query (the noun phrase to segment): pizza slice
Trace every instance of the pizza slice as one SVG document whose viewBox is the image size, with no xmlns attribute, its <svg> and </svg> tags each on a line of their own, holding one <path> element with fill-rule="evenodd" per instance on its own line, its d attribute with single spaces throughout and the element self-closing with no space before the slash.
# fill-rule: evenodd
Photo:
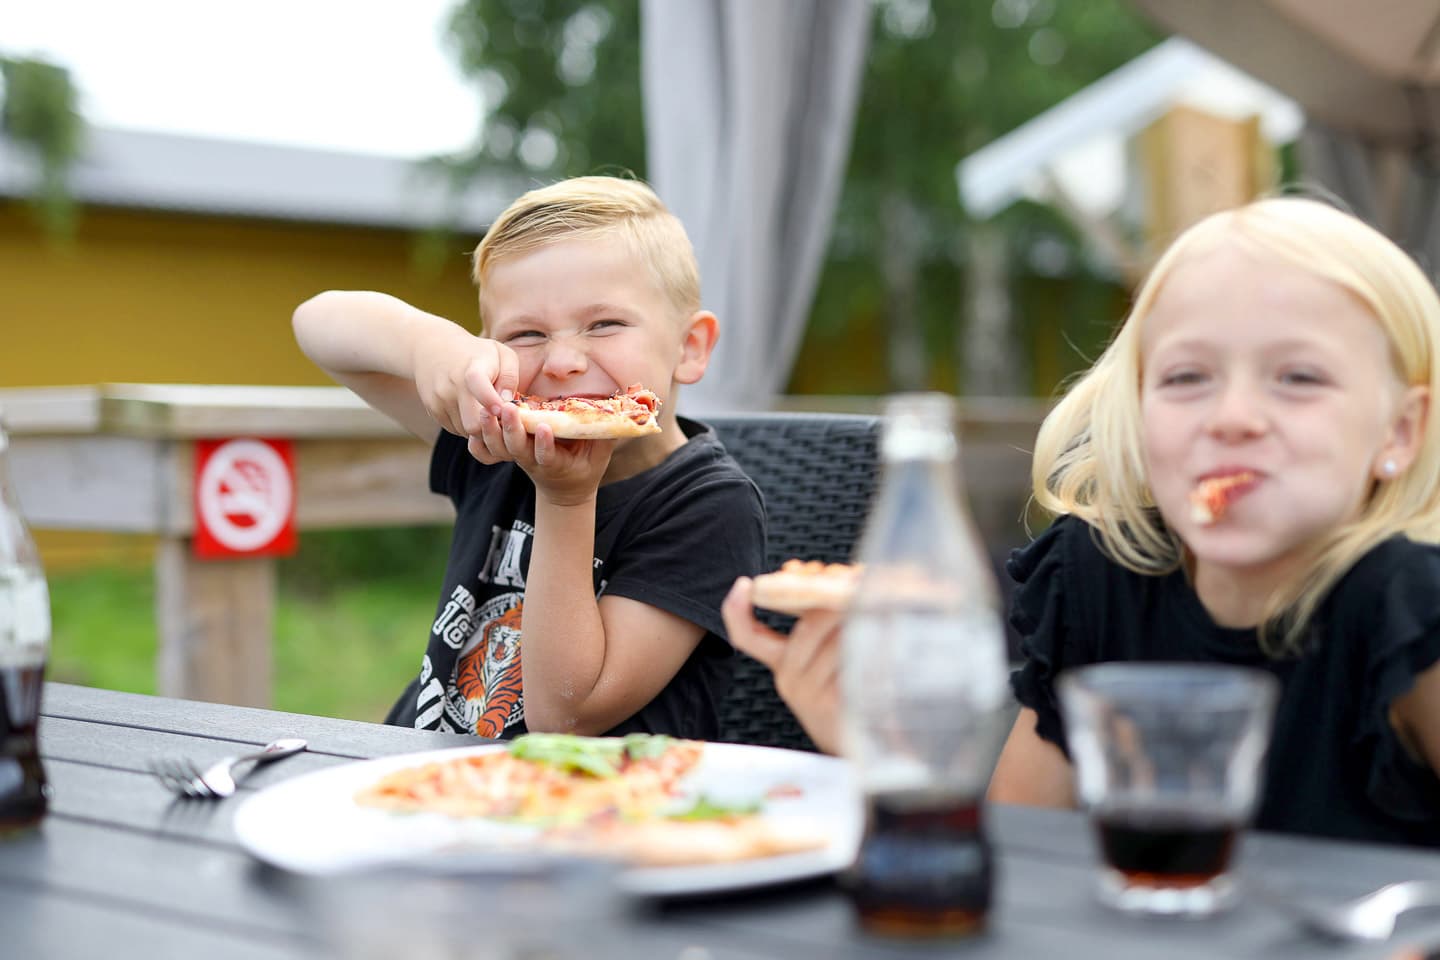
<svg viewBox="0 0 1440 960">
<path fill-rule="evenodd" d="M 658 413 L 661 402 L 655 393 L 636 384 L 609 397 L 588 397 L 576 396 L 547 399 L 521 394 L 512 401 L 519 409 L 522 423 L 528 433 L 533 433 L 541 423 L 549 424 L 557 439 L 619 439 L 643 436 L 660 432 Z"/>
<path fill-rule="evenodd" d="M 784 562 L 778 571 L 756 576 L 753 581 L 752 601 L 755 606 L 797 616 L 811 610 L 844 610 L 853 595 L 861 572 L 860 565 L 791 559 Z"/>
<path fill-rule="evenodd" d="M 1189 495 L 1191 521 L 1201 525 L 1215 524 L 1223 515 L 1230 503 L 1254 483 L 1255 477 L 1251 471 L 1240 471 L 1232 474 L 1207 478 L 1194 487 Z"/>
<path fill-rule="evenodd" d="M 505 749 L 473 754 L 393 772 L 355 795 L 357 804 L 409 812 L 435 812 L 458 817 L 475 816 L 533 825 L 581 822 L 602 816 L 630 820 L 653 815 L 673 802 L 681 780 L 700 759 L 703 743 L 638 733 L 621 738 L 597 738 L 552 734 L 526 734 L 507 744 Z"/>
</svg>

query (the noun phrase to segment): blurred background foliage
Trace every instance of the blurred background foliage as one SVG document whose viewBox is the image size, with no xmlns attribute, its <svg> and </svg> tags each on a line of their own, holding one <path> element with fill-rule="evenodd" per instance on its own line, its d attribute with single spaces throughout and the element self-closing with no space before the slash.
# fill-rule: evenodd
<svg viewBox="0 0 1440 960">
<path fill-rule="evenodd" d="M 32 156 L 36 169 L 36 186 L 32 197 L 34 210 L 52 237 L 65 238 L 73 233 L 76 209 L 68 187 L 69 172 L 80 155 L 83 144 L 84 124 L 78 109 L 78 95 L 68 71 L 61 66 L 37 59 L 0 56 L 0 131 Z"/>
<path fill-rule="evenodd" d="M 1163 38 L 1121 0 L 878 0 L 848 169 L 830 249 L 790 393 L 877 394 L 897 389 L 936 388 L 965 392 L 963 355 L 967 234 L 974 226 L 961 206 L 954 171 L 959 160 L 1138 55 Z M 639 4 L 634 0 L 460 0 L 451 19 L 450 38 L 459 67 L 484 90 L 488 111 L 477 147 L 471 154 L 448 159 L 457 178 L 518 170 L 538 180 L 622 170 L 645 177 Z M 1107 338 L 1127 296 L 1105 269 L 1088 263 L 1078 238 L 1060 216 L 1046 207 L 1020 203 L 998 218 L 1014 299 L 1016 349 L 1025 356 L 1026 381 L 1009 385 L 1011 393 L 1047 395 Z"/>
</svg>

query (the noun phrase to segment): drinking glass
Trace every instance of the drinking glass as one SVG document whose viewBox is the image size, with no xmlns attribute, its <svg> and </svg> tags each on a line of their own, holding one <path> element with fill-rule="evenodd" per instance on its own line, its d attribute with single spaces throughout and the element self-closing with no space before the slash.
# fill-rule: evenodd
<svg viewBox="0 0 1440 960">
<path fill-rule="evenodd" d="M 1230 867 L 1240 833 L 1252 817 L 1258 795 L 1278 686 L 1273 676 L 1253 669 L 1211 664 L 1112 663 L 1085 667 L 1062 674 L 1059 684 L 1060 701 L 1081 803 L 1094 819 L 1103 861 L 1098 887 L 1100 900 L 1125 912 L 1205 916 L 1229 905 L 1236 890 Z"/>
</svg>

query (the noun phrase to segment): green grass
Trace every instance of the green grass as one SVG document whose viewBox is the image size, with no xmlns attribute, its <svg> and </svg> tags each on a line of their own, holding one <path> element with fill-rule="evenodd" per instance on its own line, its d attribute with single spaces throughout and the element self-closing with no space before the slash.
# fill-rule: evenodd
<svg viewBox="0 0 1440 960">
<path fill-rule="evenodd" d="M 274 708 L 293 712 L 378 721 L 419 666 L 443 571 L 446 531 L 422 530 L 304 534 L 301 553 L 280 563 L 274 630 Z M 48 679 L 138 693 L 156 693 L 154 588 L 151 568 L 110 568 L 52 575 L 49 579 L 54 628 Z"/>
</svg>

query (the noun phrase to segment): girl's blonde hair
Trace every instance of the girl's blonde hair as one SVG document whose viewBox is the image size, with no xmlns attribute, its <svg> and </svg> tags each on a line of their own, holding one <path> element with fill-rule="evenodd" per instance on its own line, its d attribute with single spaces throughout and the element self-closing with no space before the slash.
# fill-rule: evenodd
<svg viewBox="0 0 1440 960">
<path fill-rule="evenodd" d="M 693 249 L 681 223 L 644 182 L 606 176 L 587 176 L 565 180 L 525 193 L 499 215 L 473 253 L 472 278 L 483 295 L 485 283 L 494 264 L 502 260 L 526 254 L 548 244 L 564 240 L 610 236 L 628 245 L 633 255 L 650 271 L 653 280 L 684 318 L 700 309 L 700 279 Z"/>
<path fill-rule="evenodd" d="M 1407 386 L 1427 386 L 1432 400 L 1440 396 L 1440 367 L 1434 360 L 1440 337 L 1440 296 L 1415 262 L 1381 233 L 1331 206 L 1300 197 L 1277 197 L 1209 216 L 1184 232 L 1159 259 L 1139 289 L 1130 314 L 1106 350 L 1045 419 L 1038 436 L 1032 471 L 1035 502 L 1055 514 L 1074 514 L 1092 526 L 1106 552 L 1125 567 L 1148 575 L 1175 571 L 1183 561 L 1182 544 L 1161 519 L 1148 486 L 1143 451 L 1140 405 L 1142 327 L 1161 289 L 1179 263 L 1228 242 L 1278 258 L 1342 287 L 1365 305 L 1386 333 L 1398 379 Z M 1307 572 L 1271 595 L 1260 631 L 1262 646 L 1272 655 L 1298 651 L 1311 616 L 1330 589 L 1359 558 L 1383 540 L 1399 533 L 1423 542 L 1440 542 L 1440 416 L 1426 416 L 1415 462 L 1400 477 L 1377 484 L 1358 518 L 1334 531 L 1321 545 Z"/>
</svg>

